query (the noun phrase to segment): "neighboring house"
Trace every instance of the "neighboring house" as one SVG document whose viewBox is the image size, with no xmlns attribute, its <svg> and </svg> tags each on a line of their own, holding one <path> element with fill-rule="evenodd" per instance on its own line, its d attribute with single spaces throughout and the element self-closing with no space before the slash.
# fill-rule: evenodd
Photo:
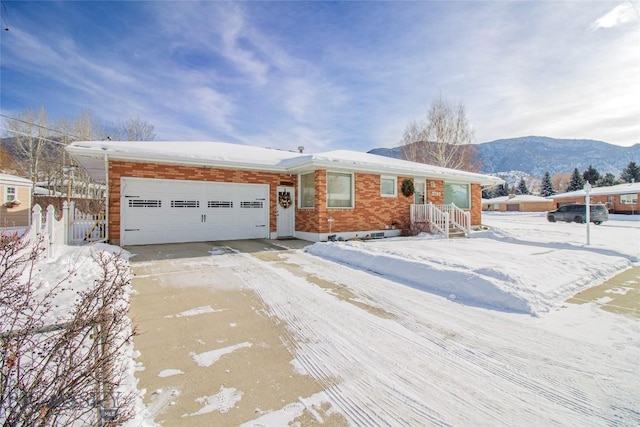
<svg viewBox="0 0 640 427">
<path fill-rule="evenodd" d="M 47 181 L 42 181 L 36 182 L 36 194 L 43 195 L 64 195 L 66 198 L 69 191 L 72 198 L 103 199 L 105 196 L 106 188 L 104 184 L 93 183 L 82 180 L 72 179 L 70 183 L 67 178 L 62 179 L 54 179 Z"/>
<path fill-rule="evenodd" d="M 398 235 L 401 228 L 409 228 L 411 205 L 428 203 L 439 204 L 455 202 L 457 206 L 469 211 L 472 225 L 481 224 L 481 192 L 483 187 L 503 183 L 499 178 L 364 153 L 343 150 L 313 154 L 214 142 L 116 141 L 74 142 L 66 148 L 96 181 L 107 182 L 107 206 L 108 238 L 111 243 L 123 245 L 260 238 L 279 238 L 294 237 L 314 241 L 326 240 L 331 233 L 346 238 L 377 233 L 385 236 Z M 406 198 L 402 193 L 403 181 L 412 181 L 416 193 Z"/>
<path fill-rule="evenodd" d="M 512 194 L 508 196 L 502 196 L 490 199 L 482 199 L 483 210 L 488 211 L 498 211 L 502 212 L 509 211 L 532 212 L 544 212 L 555 209 L 555 204 L 553 201 L 546 198 L 532 195 L 516 195 Z"/>
<path fill-rule="evenodd" d="M 25 227 L 30 225 L 31 215 L 31 196 L 33 184 L 30 180 L 17 176 L 0 173 L 0 195 L 2 198 L 2 203 L 0 207 L 0 228 L 21 227 Z"/>
<path fill-rule="evenodd" d="M 611 213 L 632 214 L 640 214 L 640 183 L 625 183 L 617 185 L 605 187 L 593 187 L 590 192 L 590 203 L 600 203 L 605 204 Z M 553 200 L 558 207 L 568 204 L 577 203 L 584 203 L 586 194 L 584 190 L 575 191 L 551 196 L 547 197 Z"/>
</svg>

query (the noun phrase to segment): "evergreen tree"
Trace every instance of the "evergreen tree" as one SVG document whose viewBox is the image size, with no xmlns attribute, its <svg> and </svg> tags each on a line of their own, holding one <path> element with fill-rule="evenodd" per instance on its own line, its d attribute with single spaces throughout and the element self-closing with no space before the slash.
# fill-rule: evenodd
<svg viewBox="0 0 640 427">
<path fill-rule="evenodd" d="M 601 178 L 597 183 L 598 188 L 599 187 L 604 187 L 616 185 L 619 183 L 618 181 L 613 174 L 608 172 L 603 176 Z"/>
<path fill-rule="evenodd" d="M 600 180 L 601 176 L 599 172 L 592 165 L 588 165 L 590 166 L 584 171 L 582 176 L 584 181 L 588 181 L 591 185 L 596 185 L 596 183 Z"/>
<path fill-rule="evenodd" d="M 637 166 L 635 162 L 631 161 L 628 165 L 622 172 L 620 176 L 620 180 L 627 183 L 636 182 L 640 182 L 640 166 Z"/>
<path fill-rule="evenodd" d="M 547 197 L 558 193 L 556 191 L 553 186 L 549 172 L 547 171 L 544 176 L 542 180 L 541 187 L 541 193 L 542 197 Z"/>
<path fill-rule="evenodd" d="M 494 192 L 494 197 L 508 196 L 510 194 L 509 191 L 509 187 L 508 183 L 505 182 L 505 183 L 499 186 L 497 186 Z"/>
<path fill-rule="evenodd" d="M 566 189 L 566 192 L 570 192 L 579 190 L 583 189 L 584 183 L 584 181 L 582 177 L 577 168 L 575 168 L 572 174 L 570 183 L 569 184 Z"/>
<path fill-rule="evenodd" d="M 522 177 L 520 181 L 516 190 L 516 194 L 526 195 L 530 194 L 530 192 L 524 179 L 524 177 Z"/>
</svg>

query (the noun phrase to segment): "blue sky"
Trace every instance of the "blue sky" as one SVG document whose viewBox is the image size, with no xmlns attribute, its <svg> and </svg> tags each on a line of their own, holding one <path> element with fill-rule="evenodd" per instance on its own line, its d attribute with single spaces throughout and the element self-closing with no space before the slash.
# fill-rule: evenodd
<svg viewBox="0 0 640 427">
<path fill-rule="evenodd" d="M 212 140 L 291 149 L 303 144 L 310 153 L 342 148 L 360 151 L 399 145 L 408 122 L 424 118 L 432 101 L 439 96 L 464 105 L 477 142 L 528 135 L 596 139 L 627 146 L 640 142 L 640 1 L 468 2 L 330 2 L 60 1 L 3 1 L 2 15 L 11 31 L 1 33 L 1 111 L 7 116 L 44 106 L 53 120 L 65 117 L 73 118 L 90 109 L 105 122 L 118 122 L 137 116 L 153 124 L 158 140 Z"/>
</svg>

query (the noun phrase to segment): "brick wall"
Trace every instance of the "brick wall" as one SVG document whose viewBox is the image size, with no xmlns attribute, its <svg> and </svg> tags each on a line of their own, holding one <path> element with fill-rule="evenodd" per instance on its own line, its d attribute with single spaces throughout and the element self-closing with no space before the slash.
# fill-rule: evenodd
<svg viewBox="0 0 640 427">
<path fill-rule="evenodd" d="M 269 184 L 270 214 L 270 232 L 275 232 L 277 225 L 277 186 L 281 185 L 290 186 L 296 186 L 297 176 L 286 173 L 275 173 L 255 171 L 247 171 L 217 168 L 208 168 L 204 167 L 116 161 L 110 161 L 109 166 L 109 240 L 120 240 L 120 178 L 125 177 L 188 180 L 200 181 Z"/>
<path fill-rule="evenodd" d="M 481 218 L 482 208 L 481 198 L 482 196 L 482 189 L 481 185 L 477 184 L 471 184 L 471 204 L 470 215 L 471 225 L 474 226 L 480 225 L 482 220 Z"/>
<path fill-rule="evenodd" d="M 329 233 L 328 217 L 332 217 L 331 232 L 345 232 L 379 230 L 391 227 L 392 222 L 396 222 L 399 229 L 409 227 L 410 217 L 410 206 L 414 201 L 414 197 L 405 197 L 401 192 L 402 181 L 413 177 L 397 176 L 397 197 L 383 197 L 380 193 L 380 174 L 354 173 L 355 189 L 355 208 L 328 208 L 326 204 L 326 192 L 327 174 L 326 170 L 316 170 L 315 175 L 315 207 L 300 209 L 296 202 L 295 223 L 295 230 L 300 232 L 319 233 Z M 109 239 L 115 241 L 120 240 L 120 177 L 168 179 L 219 182 L 251 183 L 270 184 L 270 232 L 275 232 L 277 228 L 277 185 L 294 186 L 298 197 L 297 176 L 286 173 L 277 173 L 188 166 L 117 161 L 110 161 L 109 166 Z M 472 226 L 481 223 L 481 186 L 474 183 L 471 187 L 472 206 L 471 213 Z M 427 201 L 441 205 L 444 201 L 444 181 L 434 180 L 432 187 L 430 179 L 427 183 Z"/>
<path fill-rule="evenodd" d="M 342 232 L 380 230 L 390 227 L 393 221 L 398 223 L 397 228 L 405 228 L 409 226 L 410 214 L 410 205 L 413 201 L 413 197 L 404 197 L 401 192 L 401 183 L 406 177 L 397 177 L 397 197 L 381 197 L 380 182 L 380 174 L 354 173 L 355 187 L 355 208 L 328 208 L 326 200 L 326 170 L 316 170 L 315 175 L 315 208 L 297 209 L 296 216 L 296 230 L 305 232 L 322 233 L 329 233 L 328 217 L 332 217 L 334 221 L 331 225 L 331 232 Z"/>
<path fill-rule="evenodd" d="M 431 203 L 435 205 L 444 205 L 444 181 L 440 180 L 427 180 L 426 184 L 428 189 L 426 190 L 427 196 L 427 203 Z"/>
</svg>

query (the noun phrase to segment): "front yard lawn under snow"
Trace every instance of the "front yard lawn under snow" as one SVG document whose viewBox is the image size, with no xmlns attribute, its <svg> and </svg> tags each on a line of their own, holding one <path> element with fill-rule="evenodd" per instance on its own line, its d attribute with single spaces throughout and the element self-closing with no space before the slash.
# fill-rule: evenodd
<svg viewBox="0 0 640 427">
<path fill-rule="evenodd" d="M 537 315 L 548 311 L 584 288 L 594 286 L 640 261 L 640 223 L 631 216 L 620 216 L 599 226 L 591 225 L 591 244 L 587 245 L 586 224 L 564 223 L 548 223 L 542 214 L 485 214 L 482 221 L 491 228 L 485 231 L 472 232 L 470 238 L 447 240 L 439 236 L 425 235 L 413 238 L 396 238 L 380 240 L 320 243 L 306 249 L 309 253 L 372 272 L 419 289 L 441 295 L 465 304 L 507 311 L 530 313 Z"/>
</svg>

